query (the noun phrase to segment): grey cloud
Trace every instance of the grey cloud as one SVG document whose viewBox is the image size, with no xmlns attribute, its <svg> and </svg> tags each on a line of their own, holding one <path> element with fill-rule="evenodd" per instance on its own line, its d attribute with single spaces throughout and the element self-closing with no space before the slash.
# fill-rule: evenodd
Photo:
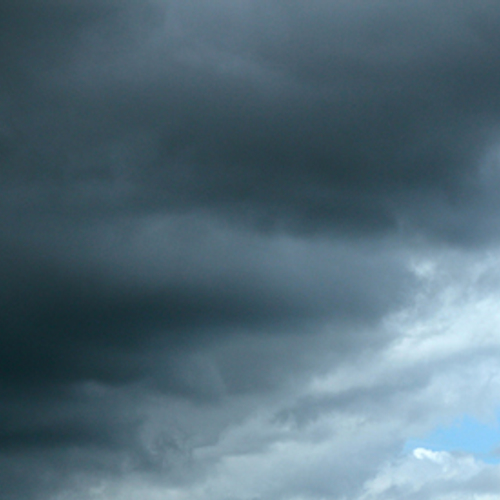
<svg viewBox="0 0 500 500">
<path fill-rule="evenodd" d="M 152 394 L 187 400 L 207 408 L 231 406 L 235 400 L 281 394 L 340 359 L 384 345 L 391 336 L 378 327 L 380 321 L 407 301 L 416 284 L 406 267 L 408 255 L 426 245 L 486 245 L 497 238 L 499 177 L 494 147 L 499 114 L 498 29 L 500 11 L 492 2 L 399 2 L 299 2 L 55 1 L 45 2 L 0 2 L 0 161 L 1 297 L 0 389 L 4 402 L 0 416 L 0 447 L 4 458 L 23 456 L 27 463 L 51 455 L 55 468 L 77 471 L 102 454 L 113 464 L 133 455 L 147 469 L 150 458 L 141 439 L 141 412 Z M 395 391 L 390 384 L 378 391 L 348 393 L 343 400 L 307 402 L 307 412 L 320 414 L 336 407 L 361 405 Z M 84 392 L 88 384 L 103 385 L 106 394 Z M 74 448 L 87 458 L 64 461 Z M 405 390 L 422 382 L 413 373 Z"/>
<path fill-rule="evenodd" d="M 110 229 L 86 231 L 81 235 L 68 234 L 62 241 L 57 234 L 46 234 L 36 250 L 31 251 L 24 246 L 11 251 L 9 263 L 4 271 L 4 309 L 3 320 L 5 336 L 3 371 L 35 383 L 46 378 L 54 381 L 91 376 L 120 380 L 143 376 L 143 363 L 148 364 L 147 351 L 159 343 L 172 351 L 195 345 L 200 339 L 209 342 L 212 335 L 217 339 L 238 331 L 268 332 L 274 328 L 277 332 L 295 330 L 303 325 L 327 320 L 337 325 L 372 321 L 399 302 L 403 287 L 412 283 L 402 260 L 381 254 L 377 259 L 369 249 L 356 250 L 346 245 L 332 245 L 326 241 L 313 243 L 289 238 L 257 237 L 251 234 L 182 219 L 172 224 L 159 222 L 152 230 L 140 230 L 149 221 L 139 220 L 133 237 L 130 228 L 126 231 L 128 242 L 109 234 Z M 44 362 L 48 355 L 51 360 L 50 365 Z M 37 378 L 29 368 L 37 370 Z M 56 250 L 49 249 L 55 243 Z"/>
<path fill-rule="evenodd" d="M 480 199 L 475 194 L 475 170 L 481 145 L 487 146 L 484 135 L 498 118 L 496 47 L 480 36 L 488 14 L 468 6 L 448 12 L 440 2 L 434 6 L 410 2 L 400 9 L 389 9 L 387 4 L 368 7 L 319 3 L 312 9 L 276 2 L 267 7 L 255 3 L 254 14 L 243 15 L 225 4 L 203 5 L 197 9 L 172 3 L 164 8 L 157 4 L 158 16 L 138 16 L 145 9 L 132 4 L 129 16 L 120 16 L 122 29 L 109 29 L 109 22 L 85 24 L 69 59 L 44 75 L 33 98 L 39 103 L 26 111 L 17 142 L 31 145 L 11 154 L 12 170 L 31 163 L 29 176 L 41 190 L 40 197 L 30 197 L 34 207 L 60 211 L 173 210 L 208 209 L 249 220 L 264 227 L 285 227 L 302 231 L 335 228 L 346 231 L 397 230 L 403 222 L 446 237 L 448 218 L 435 227 L 417 213 L 430 203 L 461 213 Z M 473 220 L 463 227 L 460 218 L 451 221 L 457 233 L 473 233 Z M 263 21 L 269 9 L 278 26 Z M 115 47 L 108 54 L 101 47 Z M 42 179 L 53 179 L 48 187 Z M 42 177 L 38 165 L 45 165 Z"/>
<path fill-rule="evenodd" d="M 384 337 L 367 333 L 368 326 L 378 321 L 386 311 L 404 302 L 404 290 L 413 282 L 397 249 L 388 257 L 385 242 L 373 243 L 368 249 L 326 239 L 309 240 L 283 235 L 264 235 L 199 217 L 145 218 L 92 224 L 76 230 L 62 223 L 33 226 L 33 232 L 20 229 L 4 247 L 5 256 L 2 315 L 1 386 L 5 403 L 1 422 L 0 445 L 6 453 L 55 455 L 53 466 L 57 471 L 59 460 L 73 461 L 76 470 L 84 466 L 67 454 L 72 448 L 88 450 L 90 464 L 93 454 L 108 456 L 111 464 L 129 459 L 137 470 L 155 469 L 156 461 L 141 437 L 143 422 L 147 417 L 143 399 L 117 401 L 112 392 L 142 392 L 144 399 L 157 392 L 169 397 L 185 398 L 201 405 L 225 407 L 232 398 L 257 397 L 264 393 L 277 393 L 293 383 L 300 384 L 302 375 L 327 368 L 329 360 L 384 342 Z M 86 393 L 88 383 L 102 385 L 106 391 Z"/>
</svg>

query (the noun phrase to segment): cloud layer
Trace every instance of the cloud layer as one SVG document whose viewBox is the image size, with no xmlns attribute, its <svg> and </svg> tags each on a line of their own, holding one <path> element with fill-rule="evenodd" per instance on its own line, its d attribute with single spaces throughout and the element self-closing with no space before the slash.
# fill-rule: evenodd
<svg viewBox="0 0 500 500">
<path fill-rule="evenodd" d="M 499 187 L 498 120 L 500 116 L 499 9 L 492 1 L 327 1 L 160 1 L 5 1 L 0 2 L 0 255 L 0 482 L 6 500 L 82 500 L 104 498 L 270 500 L 432 498 L 489 498 L 498 482 L 498 467 L 459 453 L 428 449 L 401 456 L 405 443 L 466 412 L 490 420 L 496 409 L 497 360 Z"/>
</svg>

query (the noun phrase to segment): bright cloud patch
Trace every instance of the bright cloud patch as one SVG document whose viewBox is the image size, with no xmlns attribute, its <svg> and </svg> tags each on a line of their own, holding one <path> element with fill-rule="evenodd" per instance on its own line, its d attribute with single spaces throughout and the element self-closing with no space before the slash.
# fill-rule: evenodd
<svg viewBox="0 0 500 500">
<path fill-rule="evenodd" d="M 500 483 L 500 467 L 488 465 L 476 461 L 472 456 L 464 454 L 454 454 L 443 451 L 434 451 L 423 448 L 418 448 L 405 457 L 384 466 L 375 478 L 368 481 L 365 485 L 365 490 L 358 500 L 394 500 L 402 498 L 437 500 L 489 500 L 495 498 L 495 492 Z"/>
</svg>

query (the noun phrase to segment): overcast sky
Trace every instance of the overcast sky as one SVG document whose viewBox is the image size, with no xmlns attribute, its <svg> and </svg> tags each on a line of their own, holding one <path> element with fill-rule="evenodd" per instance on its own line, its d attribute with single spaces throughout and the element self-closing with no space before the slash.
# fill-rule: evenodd
<svg viewBox="0 0 500 500">
<path fill-rule="evenodd" d="M 489 0 L 0 0 L 0 497 L 11 500 L 494 500 L 500 484 L 500 3 Z"/>
</svg>

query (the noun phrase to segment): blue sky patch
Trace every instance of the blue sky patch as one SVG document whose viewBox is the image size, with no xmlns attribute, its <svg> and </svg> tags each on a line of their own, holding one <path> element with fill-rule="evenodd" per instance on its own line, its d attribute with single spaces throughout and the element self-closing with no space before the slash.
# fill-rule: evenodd
<svg viewBox="0 0 500 500">
<path fill-rule="evenodd" d="M 405 452 L 420 447 L 437 451 L 460 451 L 474 454 L 477 458 L 489 463 L 500 463 L 500 426 L 498 422 L 488 423 L 483 423 L 468 415 L 465 415 L 456 419 L 451 425 L 446 427 L 442 426 L 437 428 L 426 437 L 422 439 L 412 439 L 407 441 L 405 445 Z"/>
</svg>

